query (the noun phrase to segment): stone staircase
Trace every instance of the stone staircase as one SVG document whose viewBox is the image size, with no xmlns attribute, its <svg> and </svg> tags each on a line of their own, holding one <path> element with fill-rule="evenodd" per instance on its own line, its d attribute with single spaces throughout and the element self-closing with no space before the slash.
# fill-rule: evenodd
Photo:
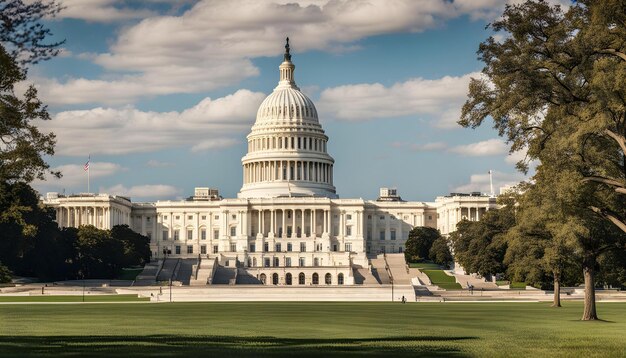
<svg viewBox="0 0 626 358">
<path fill-rule="evenodd" d="M 159 261 L 152 261 L 154 262 L 147 263 L 144 267 L 143 271 L 137 276 L 133 284 L 135 286 L 148 286 L 156 284 L 157 275 L 161 262 Z"/>
<path fill-rule="evenodd" d="M 400 253 L 401 254 L 387 254 L 386 259 L 393 278 L 394 284 L 403 284 L 410 285 L 412 282 L 412 277 L 411 273 L 406 264 L 404 254 Z"/>
<path fill-rule="evenodd" d="M 353 269 L 353 275 L 355 280 L 355 284 L 364 285 L 378 285 L 380 284 L 378 280 L 368 269 L 369 268 L 364 268 L 360 266 L 354 266 Z"/>
<path fill-rule="evenodd" d="M 385 260 L 383 255 L 381 254 L 369 260 L 372 266 L 372 274 L 377 280 L 381 284 L 390 284 L 391 281 L 386 269 L 386 265 Z"/>
<path fill-rule="evenodd" d="M 215 270 L 218 266 L 216 258 L 208 259 L 201 259 L 199 265 L 200 266 L 196 268 L 197 272 L 195 278 L 190 281 L 190 286 L 204 286 L 212 283 L 213 278 Z"/>
<path fill-rule="evenodd" d="M 457 273 L 453 274 L 457 283 L 459 283 L 465 290 L 469 284 L 473 285 L 475 290 L 478 289 L 500 289 L 495 283 L 486 281 L 484 278 L 473 275 L 455 274 Z"/>
<path fill-rule="evenodd" d="M 262 282 L 253 275 L 249 273 L 246 269 L 241 268 L 237 268 L 238 272 L 236 278 L 236 284 L 239 285 L 241 284 L 246 285 L 257 284 L 255 285 L 262 284 Z"/>
<path fill-rule="evenodd" d="M 181 259 L 178 269 L 174 278 L 175 281 L 180 281 L 184 285 L 189 285 L 193 275 L 194 275 L 193 270 L 193 266 L 197 264 L 198 259 Z"/>
<path fill-rule="evenodd" d="M 158 281 L 168 281 L 175 278 L 174 275 L 175 271 L 179 265 L 180 259 L 176 258 L 167 258 L 164 262 L 161 270 L 158 275 L 157 280 Z"/>
<path fill-rule="evenodd" d="M 218 266 L 215 271 L 212 281 L 212 284 L 217 285 L 230 285 L 232 280 L 236 280 L 237 274 L 237 268 L 226 267 L 222 266 Z"/>
</svg>

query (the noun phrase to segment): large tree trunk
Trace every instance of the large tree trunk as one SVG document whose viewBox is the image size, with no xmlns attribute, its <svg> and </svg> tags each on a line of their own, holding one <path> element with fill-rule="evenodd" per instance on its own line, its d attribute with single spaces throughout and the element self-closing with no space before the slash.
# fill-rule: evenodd
<svg viewBox="0 0 626 358">
<path fill-rule="evenodd" d="M 583 267 L 584 281 L 585 286 L 584 305 L 584 310 L 582 320 L 596 320 L 598 319 L 596 311 L 595 292 L 595 257 L 593 257 L 584 259 Z"/>
<path fill-rule="evenodd" d="M 561 307 L 560 292 L 560 274 L 556 272 L 553 273 L 554 281 L 554 295 L 552 307 Z"/>
</svg>

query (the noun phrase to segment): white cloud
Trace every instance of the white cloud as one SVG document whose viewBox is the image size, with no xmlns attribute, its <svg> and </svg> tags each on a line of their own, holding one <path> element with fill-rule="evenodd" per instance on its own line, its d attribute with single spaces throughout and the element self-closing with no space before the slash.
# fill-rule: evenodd
<svg viewBox="0 0 626 358">
<path fill-rule="evenodd" d="M 486 173 L 474 174 L 470 176 L 470 182 L 453 188 L 453 192 L 471 192 L 478 191 L 484 193 L 490 193 L 490 183 L 489 174 L 487 171 Z M 515 185 L 527 178 L 522 173 L 506 173 L 497 171 L 493 171 L 493 185 L 495 194 L 499 193 L 499 188 L 508 185 Z"/>
<path fill-rule="evenodd" d="M 59 113 L 50 121 L 40 122 L 39 126 L 45 130 L 53 131 L 57 137 L 56 154 L 74 156 L 81 156 L 85 153 L 114 154 L 124 154 L 134 152 L 144 152 L 171 147 L 189 147 L 195 151 L 206 150 L 230 146 L 236 143 L 241 134 L 248 131 L 254 120 L 258 107 L 265 96 L 263 93 L 240 90 L 233 94 L 216 99 L 206 98 L 193 107 L 181 112 L 146 112 L 131 108 L 116 109 L 110 108 L 96 108 L 89 110 L 66 111 Z"/>
<path fill-rule="evenodd" d="M 291 0 L 261 1 L 255 0 L 199 1 L 182 14 L 152 16 L 151 10 L 126 6 L 124 1 L 106 0 L 66 0 L 67 9 L 60 16 L 73 17 L 97 21 L 133 18 L 143 19 L 136 24 L 122 28 L 107 53 L 93 54 L 93 61 L 106 69 L 102 78 L 71 78 L 59 80 L 38 81 L 41 96 L 47 103 L 58 104 L 99 103 L 116 104 L 132 103 L 139 98 L 176 93 L 196 93 L 234 84 L 259 72 L 249 59 L 266 56 L 276 56 L 282 52 L 284 38 L 287 34 L 293 39 L 292 47 L 295 52 L 314 50 L 332 51 L 353 50 L 358 47 L 354 42 L 367 37 L 392 33 L 418 32 L 439 26 L 447 20 L 468 14 L 474 18 L 492 17 L 501 13 L 506 1 L 496 0 L 464 0 L 460 1 L 424 0 L 335 0 L 303 1 Z M 393 110 L 400 102 L 390 102 L 372 116 L 401 112 Z M 354 120 L 356 114 L 347 110 L 340 118 Z M 442 109 L 450 115 L 444 119 L 457 118 L 448 107 Z M 368 91 L 385 90 L 372 84 Z M 441 125 L 449 126 L 449 120 Z"/>
<path fill-rule="evenodd" d="M 149 160 L 146 164 L 146 166 L 155 168 L 164 167 L 169 167 L 174 166 L 174 163 L 158 161 L 159 160 Z"/>
<path fill-rule="evenodd" d="M 448 151 L 455 153 L 465 156 L 483 156 L 502 155 L 507 153 L 509 149 L 505 142 L 500 139 L 491 139 L 479 142 L 465 145 L 460 145 L 452 148 Z"/>
<path fill-rule="evenodd" d="M 520 161 L 526 159 L 527 150 L 521 150 L 514 152 L 506 156 L 505 161 L 506 163 L 514 165 L 518 163 Z"/>
<path fill-rule="evenodd" d="M 413 151 L 421 152 L 426 151 L 439 151 L 443 150 L 447 148 L 447 144 L 443 142 L 433 142 L 420 144 L 401 142 L 395 142 L 391 144 L 391 145 L 397 148 L 405 148 L 409 149 Z"/>
<path fill-rule="evenodd" d="M 45 181 L 38 180 L 33 183 L 37 186 L 42 186 L 60 188 L 69 188 L 79 186 L 83 183 L 86 190 L 87 186 L 87 171 L 84 170 L 84 163 L 78 164 L 65 164 L 50 169 L 53 171 L 60 171 L 63 176 L 59 179 L 53 177 L 49 175 L 47 176 Z M 91 179 L 96 179 L 112 175 L 124 170 L 126 169 L 116 163 L 104 162 L 90 162 L 89 171 L 89 175 Z M 88 160 L 85 156 L 85 162 Z"/>
<path fill-rule="evenodd" d="M 108 188 L 102 187 L 99 190 L 100 193 L 107 193 L 113 195 L 118 195 L 129 196 L 132 198 L 156 198 L 165 199 L 169 197 L 171 198 L 180 194 L 181 190 L 173 186 L 160 184 L 154 185 L 142 185 L 127 187 L 121 184 L 119 184 Z"/>
<path fill-rule="evenodd" d="M 457 126 L 456 122 L 460 116 L 460 108 L 467 97 L 468 86 L 471 77 L 479 77 L 480 73 L 471 73 L 459 77 L 447 76 L 433 80 L 417 78 L 402 82 L 386 87 L 379 83 L 347 85 L 325 89 L 321 94 L 318 106 L 321 112 L 339 120 L 359 121 L 404 116 L 427 116 L 433 118 L 433 125 L 445 128 Z"/>
</svg>

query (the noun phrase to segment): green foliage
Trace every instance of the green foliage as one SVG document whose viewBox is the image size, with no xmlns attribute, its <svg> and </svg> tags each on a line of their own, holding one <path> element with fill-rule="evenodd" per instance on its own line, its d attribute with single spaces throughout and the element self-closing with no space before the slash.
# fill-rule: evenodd
<svg viewBox="0 0 626 358">
<path fill-rule="evenodd" d="M 0 283 L 10 283 L 12 279 L 12 274 L 10 270 L 0 262 Z"/>
<path fill-rule="evenodd" d="M 443 289 L 448 290 L 461 290 L 462 288 L 460 284 L 456 282 L 456 280 L 454 277 L 447 274 L 442 270 L 422 270 L 429 278 L 433 284 L 438 286 Z"/>
<path fill-rule="evenodd" d="M 435 263 L 442 266 L 449 267 L 453 262 L 453 258 L 449 246 L 448 241 L 443 237 L 438 237 L 433 243 L 430 249 L 429 254 L 430 259 Z"/>
<path fill-rule="evenodd" d="M 120 241 L 123 245 L 124 260 L 122 264 L 123 267 L 142 266 L 149 262 L 151 255 L 150 247 L 149 246 L 150 240 L 148 237 L 135 232 L 127 225 L 116 225 L 111 230 L 111 235 L 113 239 Z"/>
<path fill-rule="evenodd" d="M 497 273 L 501 273 L 505 271 L 504 257 L 507 249 L 506 233 L 515 223 L 513 205 L 506 205 L 500 209 L 490 210 L 484 214 L 481 221 L 473 221 L 463 220 L 457 224 L 457 230 L 450 235 L 450 239 L 452 243 L 455 259 L 468 273 L 477 273 L 484 276 Z"/>
<path fill-rule="evenodd" d="M 430 227 L 414 227 L 409 233 L 408 238 L 405 244 L 405 256 L 408 262 L 412 262 L 429 259 L 429 253 L 434 242 L 441 236 L 438 230 Z"/>
</svg>

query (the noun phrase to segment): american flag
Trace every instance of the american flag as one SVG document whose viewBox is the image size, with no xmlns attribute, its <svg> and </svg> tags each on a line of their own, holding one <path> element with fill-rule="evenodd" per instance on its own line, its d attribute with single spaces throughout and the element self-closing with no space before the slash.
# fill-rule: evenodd
<svg viewBox="0 0 626 358">
<path fill-rule="evenodd" d="M 89 156 L 88 160 L 85 164 L 84 166 L 84 170 L 87 171 L 89 170 L 90 156 Z"/>
</svg>

